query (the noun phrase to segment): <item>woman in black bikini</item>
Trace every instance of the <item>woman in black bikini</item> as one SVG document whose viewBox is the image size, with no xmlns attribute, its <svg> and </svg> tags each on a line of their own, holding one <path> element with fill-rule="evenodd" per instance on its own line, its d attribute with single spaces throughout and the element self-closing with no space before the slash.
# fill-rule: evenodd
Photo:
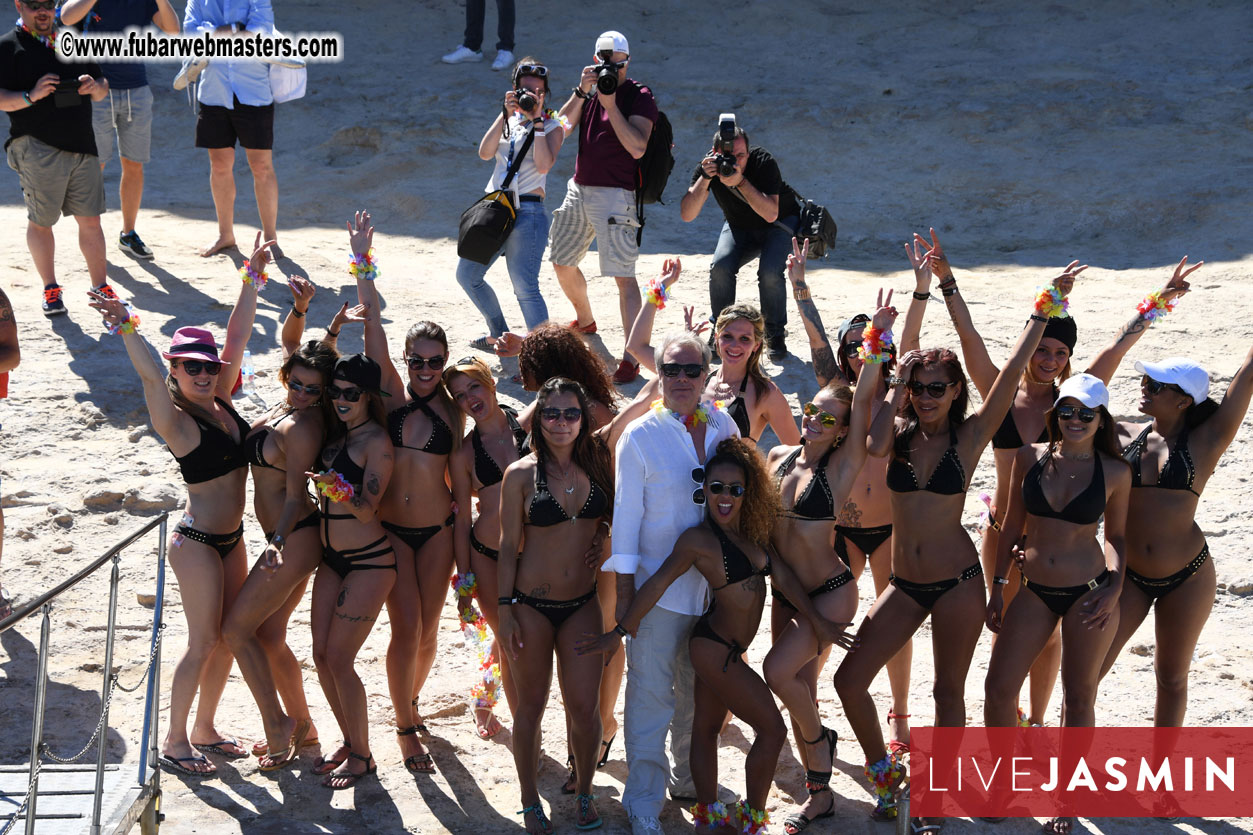
<svg viewBox="0 0 1253 835">
<path fill-rule="evenodd" d="M 466 357 L 447 368 L 443 376 L 445 385 L 463 414 L 474 420 L 474 426 L 448 464 L 457 508 L 470 507 L 472 498 L 477 499 L 478 517 L 472 521 L 468 513 L 459 514 L 454 526 L 454 548 L 458 573 L 463 579 L 472 574 L 481 611 L 495 635 L 499 631 L 496 589 L 500 534 L 500 487 L 504 469 L 530 451 L 527 433 L 521 426 L 513 409 L 498 403 L 494 379 L 487 365 L 477 358 Z M 480 738 L 489 739 L 502 729 L 490 705 L 492 694 L 475 703 L 476 730 Z M 492 647 L 492 656 L 499 663 L 503 688 L 510 710 L 516 702 L 515 690 L 507 659 L 496 640 Z M 462 613 L 472 607 L 470 594 L 461 594 L 457 607 Z"/>
<path fill-rule="evenodd" d="M 868 380 L 877 368 L 866 363 L 856 393 L 840 383 L 827 384 L 804 408 L 801 446 L 777 446 L 768 457 L 768 469 L 774 472 L 784 509 L 774 529 L 773 542 L 779 557 L 796 575 L 818 611 L 835 622 L 852 621 L 857 609 L 857 586 L 847 564 L 833 558 L 832 526 L 837 511 L 863 468 L 875 385 Z M 829 787 L 837 736 L 834 730 L 822 726 L 818 708 L 817 675 L 830 646 L 821 642 L 809 621 L 776 588 L 773 609 L 780 612 L 782 624 L 773 632 L 773 645 L 763 664 L 764 678 L 789 711 L 806 771 L 806 787 L 811 798 L 783 824 L 788 835 L 803 831 L 814 820 L 832 816 L 835 803 Z M 896 315 L 893 308 L 881 308 L 874 326 L 889 331 Z"/>
<path fill-rule="evenodd" d="M 381 518 L 397 557 L 397 580 L 387 604 L 392 635 L 387 652 L 388 685 L 396 717 L 398 739 L 406 770 L 417 773 L 434 773 L 434 763 L 417 735 L 427 731 L 417 709 L 418 696 L 436 657 L 439 615 L 447 598 L 454 563 L 452 498 L 446 479 L 447 463 L 463 437 L 462 417 L 442 384 L 442 372 L 448 357 L 448 340 L 441 326 L 427 320 L 413 325 L 406 334 L 403 354 L 408 377 L 399 374 L 390 359 L 386 335 L 381 324 L 381 307 L 370 269 L 358 269 L 358 299 L 366 308 L 364 328 L 366 354 L 380 364 L 388 414 L 386 427 L 395 450 L 395 471 L 390 490 L 383 496 Z M 349 227 L 353 258 L 361 263 L 371 251 L 373 231 L 368 212 L 358 212 Z"/>
<path fill-rule="evenodd" d="M 1102 668 L 1102 676 L 1111 669 L 1119 653 L 1152 608 L 1155 612 L 1156 643 L 1154 658 L 1157 686 L 1154 719 L 1155 726 L 1182 726 L 1187 706 L 1187 680 L 1194 649 L 1212 608 L 1216 590 L 1216 574 L 1204 535 L 1195 520 L 1200 494 L 1236 434 L 1253 398 L 1253 349 L 1233 376 L 1220 404 L 1209 398 L 1209 375 L 1196 363 L 1181 357 L 1135 364 L 1141 376 L 1140 411 L 1153 419 L 1148 425 L 1120 423 L 1118 429 L 1124 457 L 1131 465 L 1132 485 L 1127 528 L 1127 579 L 1120 600 L 1120 623 Z"/>
<path fill-rule="evenodd" d="M 757 633 L 765 602 L 767 574 L 789 598 L 798 600 L 806 617 L 823 641 L 849 647 L 854 641 L 842 629 L 852 624 L 830 622 L 806 594 L 806 589 L 783 561 L 770 559 L 770 536 L 781 506 L 760 453 L 747 441 L 733 438 L 722 441 L 704 467 L 706 520 L 680 535 L 670 556 L 639 590 L 620 622 L 608 633 L 579 643 L 579 653 L 616 653 L 622 636 L 635 633 L 642 619 L 674 581 L 694 565 L 710 584 L 711 604 L 692 631 L 689 648 L 696 677 L 690 764 L 698 802 L 692 810 L 698 833 L 716 833 L 729 824 L 738 832 L 756 832 L 765 825 L 765 803 L 787 732 L 768 686 L 741 658 Z M 756 736 L 746 758 L 746 798 L 731 813 L 718 801 L 717 738 L 729 711 L 751 726 Z"/>
<path fill-rule="evenodd" d="M 542 384 L 535 404 L 539 430 L 532 433 L 534 451 L 507 467 L 501 487 L 500 556 L 498 571 L 499 635 L 509 654 L 516 695 L 513 753 L 521 787 L 524 821 L 528 833 L 549 833 L 553 830 L 541 806 L 536 780 L 539 763 L 541 722 L 551 683 L 555 650 L 577 780 L 576 826 L 587 830 L 601 825 L 590 789 L 601 738 L 599 703 L 601 664 L 599 658 L 578 656 L 574 647 L 577 638 L 602 628 L 596 593 L 597 568 L 587 565 L 587 549 L 613 512 L 613 472 L 610 452 L 592 433 L 587 395 L 578 383 L 557 376 Z"/>
<path fill-rule="evenodd" d="M 378 517 L 393 469 L 393 450 L 386 434 L 379 365 L 361 353 L 339 359 L 326 394 L 339 421 L 330 427 L 330 441 L 321 454 L 322 473 L 306 472 L 321 495 L 321 532 L 324 552 L 313 587 L 311 614 L 314 659 L 325 694 L 344 735 L 343 757 L 322 783 L 333 789 L 348 789 L 366 775 L 376 773 L 369 742 L 369 716 L 364 686 L 355 670 L 355 657 L 369 634 L 397 578 L 397 558 Z"/>
<path fill-rule="evenodd" d="M 1060 309 L 1073 281 L 1074 261 L 1034 302 L 1031 317 L 1004 369 L 981 406 L 967 419 L 968 391 L 958 358 L 948 349 L 905 353 L 899 370 L 901 382 L 871 428 L 870 455 L 892 455 L 886 476 L 893 507 L 893 583 L 876 599 L 860 629 L 861 648 L 847 655 L 835 675 L 835 685 L 847 716 L 866 757 L 866 773 L 877 797 L 873 817 L 889 820 L 896 817 L 895 792 L 904 774 L 903 765 L 886 751 L 869 688 L 876 674 L 930 615 L 935 659 L 935 725 L 962 726 L 965 722 L 965 678 L 982 628 L 985 599 L 982 583 L 967 583 L 983 574 L 976 551 L 960 521 L 970 472 L 1011 404 L 1018 377 L 1036 347 L 1049 316 Z M 863 357 L 887 358 L 880 339 L 872 339 L 867 328 Z M 910 394 L 899 419 L 896 411 L 906 390 Z"/>
<path fill-rule="evenodd" d="M 234 659 L 221 636 L 222 621 L 243 584 L 248 571 L 242 524 L 247 474 L 244 440 L 250 428 L 229 403 L 255 313 L 257 293 L 254 283 L 244 283 L 228 322 L 226 339 L 220 356 L 211 331 L 197 327 L 179 327 L 163 357 L 170 362 L 168 374 L 153 359 L 146 340 L 135 329 L 139 319 L 120 301 L 93 292 L 91 306 L 100 311 L 111 330 L 122 333 L 124 346 L 141 380 L 151 424 L 175 457 L 189 492 L 183 519 L 172 534 L 168 558 L 182 592 L 182 604 L 188 627 L 188 645 L 174 671 L 170 689 L 169 729 L 161 750 L 161 766 L 188 776 L 209 776 L 217 770 L 196 748 L 232 758 L 248 756 L 235 740 L 219 735 L 214 726 L 215 713 Z M 263 272 L 269 256 L 259 234 L 249 263 L 258 272 Z M 199 690 L 196 720 L 189 738 L 187 729 L 188 717 Z"/>
<path fill-rule="evenodd" d="M 252 747 L 262 771 L 276 770 L 295 760 L 301 747 L 318 743 L 305 696 L 301 669 L 286 640 L 288 619 L 303 597 L 307 579 L 323 560 L 316 503 L 307 495 L 305 472 L 314 468 L 332 419 L 330 405 L 323 395 L 339 355 L 333 345 L 319 340 L 300 344 L 304 315 L 314 293 L 313 285 L 295 275 L 290 280 L 295 303 L 281 331 L 284 360 L 277 377 L 287 392 L 283 402 L 255 423 L 245 442 L 245 453 L 252 468 L 254 483 L 254 511 L 267 540 L 267 547 L 255 564 L 226 618 L 222 632 L 259 707 L 266 738 Z M 331 325 L 333 332 L 341 320 L 338 315 Z"/>
</svg>

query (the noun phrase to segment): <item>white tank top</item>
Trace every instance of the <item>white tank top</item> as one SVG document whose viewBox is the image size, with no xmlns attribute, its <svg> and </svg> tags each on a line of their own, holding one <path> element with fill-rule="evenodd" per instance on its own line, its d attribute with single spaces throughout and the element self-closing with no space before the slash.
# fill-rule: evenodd
<svg viewBox="0 0 1253 835">
<path fill-rule="evenodd" d="M 508 136 L 499 140 L 495 156 L 495 168 L 484 190 L 490 192 L 499 189 L 507 173 L 510 160 L 522 151 L 530 126 L 520 114 L 514 114 L 507 123 Z M 515 196 L 545 189 L 546 175 L 538 172 L 534 159 L 535 144 L 545 141 L 545 137 L 536 136 L 509 188 Z M 560 123 L 555 120 L 547 120 L 547 130 L 561 130 Z"/>
</svg>

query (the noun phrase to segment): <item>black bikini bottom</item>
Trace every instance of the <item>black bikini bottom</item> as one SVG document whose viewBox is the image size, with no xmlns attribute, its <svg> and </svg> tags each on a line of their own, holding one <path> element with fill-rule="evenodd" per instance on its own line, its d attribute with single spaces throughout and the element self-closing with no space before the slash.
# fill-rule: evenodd
<svg viewBox="0 0 1253 835">
<path fill-rule="evenodd" d="M 892 536 L 892 524 L 865 528 L 836 525 L 834 547 L 836 555 L 847 565 L 851 565 L 849 557 L 846 540 L 850 541 L 864 553 L 867 559 L 887 540 Z"/>
<path fill-rule="evenodd" d="M 1151 601 L 1155 601 L 1163 597 L 1180 586 L 1201 568 L 1209 557 L 1208 545 L 1206 542 L 1196 557 L 1181 570 L 1164 578 L 1150 578 L 1136 572 L 1129 568 L 1126 569 L 1127 579 L 1134 583 Z"/>
<path fill-rule="evenodd" d="M 748 650 L 735 641 L 728 641 L 717 633 L 710 624 L 711 617 L 717 604 L 711 604 L 710 608 L 704 613 L 694 626 L 690 638 L 704 638 L 720 644 L 728 648 L 728 652 L 721 671 L 726 672 L 730 664 L 740 661 L 743 654 Z"/>
<path fill-rule="evenodd" d="M 930 583 L 917 583 L 900 578 L 893 574 L 890 579 L 892 584 L 910 597 L 924 609 L 930 611 L 944 594 L 963 582 L 983 575 L 983 570 L 981 564 L 977 562 L 964 570 L 956 577 Z"/>
<path fill-rule="evenodd" d="M 387 522 L 380 523 L 386 530 L 392 532 L 417 553 L 427 542 L 444 528 L 453 525 L 456 515 L 450 514 L 443 524 L 423 527 L 405 527 Z"/>
<path fill-rule="evenodd" d="M 1064 617 L 1072 606 L 1084 595 L 1100 586 L 1109 577 L 1110 573 L 1107 567 L 1100 575 L 1084 584 L 1066 587 L 1053 587 L 1030 581 L 1023 575 L 1022 584 L 1034 593 L 1055 614 L 1060 617 Z"/>
<path fill-rule="evenodd" d="M 514 588 L 514 603 L 528 606 L 547 618 L 555 631 L 559 631 L 564 622 L 590 601 L 596 598 L 597 592 L 595 586 L 590 592 L 570 600 L 553 600 L 528 596 Z"/>
<path fill-rule="evenodd" d="M 366 560 L 394 553 L 386 535 L 362 547 L 340 551 L 325 543 L 323 549 L 323 562 L 337 574 L 341 579 L 346 578 L 349 573 L 360 570 L 374 570 L 389 569 L 395 571 L 397 566 L 395 558 L 388 564 L 361 564 Z M 351 518 L 346 515 L 333 515 L 323 518 Z M 325 534 L 329 540 L 329 528 Z"/>
<path fill-rule="evenodd" d="M 310 514 L 298 521 L 289 532 L 288 536 L 298 530 L 310 527 L 316 527 L 320 518 L 320 512 L 314 509 Z M 271 541 L 276 533 L 272 530 L 264 533 L 265 538 L 267 542 Z"/>
<path fill-rule="evenodd" d="M 470 534 L 470 543 L 473 549 L 494 561 L 498 561 L 499 557 L 499 551 L 488 547 L 478 540 L 472 528 Z"/>
<path fill-rule="evenodd" d="M 243 534 L 243 526 L 241 522 L 238 528 L 231 533 L 221 534 L 208 533 L 180 524 L 175 529 L 175 533 L 183 537 L 209 546 L 216 550 L 221 559 L 225 559 L 241 539 Z"/>
<path fill-rule="evenodd" d="M 850 569 L 846 567 L 845 571 L 840 574 L 825 581 L 819 586 L 808 592 L 808 598 L 814 599 L 821 595 L 839 588 L 855 579 Z M 772 596 L 776 602 L 796 612 L 796 607 L 772 584 Z"/>
</svg>

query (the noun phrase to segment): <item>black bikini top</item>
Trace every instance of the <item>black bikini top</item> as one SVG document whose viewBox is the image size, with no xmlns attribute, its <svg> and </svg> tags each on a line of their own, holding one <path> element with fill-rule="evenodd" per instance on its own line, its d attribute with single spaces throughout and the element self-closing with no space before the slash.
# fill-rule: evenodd
<svg viewBox="0 0 1253 835">
<path fill-rule="evenodd" d="M 273 427 L 266 425 L 259 427 L 255 433 L 246 437 L 244 448 L 244 453 L 249 463 L 255 466 L 264 468 L 281 469 L 267 462 L 264 456 L 264 446 L 273 428 L 278 426 L 283 420 L 290 416 L 290 411 L 279 417 L 274 423 Z"/>
<path fill-rule="evenodd" d="M 230 403 L 215 397 L 215 402 L 223 406 L 236 423 L 240 433 L 238 442 L 217 424 L 207 422 L 198 417 L 193 416 L 200 430 L 200 441 L 194 449 L 182 457 L 174 456 L 186 484 L 196 484 L 210 481 L 247 465 L 244 449 L 244 441 L 251 428 L 232 407 Z"/>
<path fill-rule="evenodd" d="M 474 463 L 475 473 L 483 488 L 498 484 L 504 478 L 501 469 L 483 445 L 477 425 L 471 433 L 474 454 Z M 516 448 L 520 457 L 525 456 L 529 451 L 526 432 L 517 421 L 516 412 L 509 407 L 501 405 L 501 409 L 504 413 L 514 437 Z"/>
<path fill-rule="evenodd" d="M 533 526 L 546 527 L 552 526 L 565 522 L 573 522 L 579 519 L 594 519 L 605 515 L 609 509 L 609 497 L 597 483 L 589 478 L 590 488 L 587 498 L 576 515 L 572 519 L 549 490 L 543 461 L 537 463 L 535 482 L 535 488 L 528 510 L 528 523 Z"/>
<path fill-rule="evenodd" d="M 833 497 L 827 477 L 826 470 L 831 454 L 838 448 L 838 444 L 827 451 L 821 458 L 814 469 L 814 474 L 805 488 L 796 499 L 792 507 L 784 511 L 784 515 L 794 518 L 817 520 L 834 520 L 836 517 Z M 776 484 L 780 483 L 786 472 L 790 470 L 803 448 L 799 447 L 782 462 L 776 472 Z M 821 492 L 814 492 L 815 484 L 821 488 Z"/>
<path fill-rule="evenodd" d="M 1044 464 L 1048 458 L 1047 454 L 1035 462 L 1024 478 L 1022 488 L 1023 501 L 1027 512 L 1037 517 L 1058 519 L 1080 525 L 1094 524 L 1102 517 L 1106 502 L 1103 467 L 1098 454 L 1095 459 L 1093 475 L 1087 487 L 1060 511 L 1054 510 L 1044 493 L 1042 483 Z"/>
<path fill-rule="evenodd" d="M 388 432 L 394 447 L 424 452 L 434 455 L 447 455 L 452 451 L 453 441 L 452 431 L 446 422 L 430 407 L 429 402 L 438 392 L 433 392 L 424 398 L 419 398 L 410 387 L 406 387 L 412 399 L 405 405 L 388 414 Z M 411 447 L 404 444 L 403 437 L 404 424 L 410 414 L 419 410 L 431 421 L 431 431 L 424 447 Z"/>
<path fill-rule="evenodd" d="M 747 440 L 753 440 L 750 435 L 751 421 L 743 395 L 746 390 L 748 379 L 747 373 L 742 381 L 737 395 L 725 408 L 726 412 L 732 419 L 738 428 L 741 437 Z M 712 373 L 706 377 L 706 386 Z"/>
<path fill-rule="evenodd" d="M 1141 459 L 1152 424 L 1146 426 L 1141 434 L 1124 449 L 1123 457 L 1132 467 L 1132 488 L 1157 488 L 1188 491 L 1199 497 L 1192 485 L 1195 479 L 1195 467 L 1187 447 L 1188 430 L 1185 428 L 1180 434 L 1164 465 L 1158 475 L 1157 483 L 1153 485 L 1142 484 Z"/>
<path fill-rule="evenodd" d="M 1025 445 L 1013 417 L 1013 411 L 1012 406 L 992 438 L 991 442 L 993 449 L 1017 449 Z M 1044 443 L 1049 440 L 1047 426 L 1042 431 L 1040 437 L 1033 443 Z"/>
<path fill-rule="evenodd" d="M 720 590 L 732 584 L 741 582 L 753 576 L 769 576 L 771 572 L 771 564 L 768 553 L 765 564 L 760 568 L 755 567 L 746 554 L 732 542 L 722 529 L 707 516 L 707 522 L 719 540 L 723 559 L 725 582 L 722 586 L 717 587 L 711 590 Z"/>
<path fill-rule="evenodd" d="M 360 494 L 365 473 L 363 467 L 353 461 L 348 451 L 348 440 L 346 436 L 343 445 L 332 461 L 330 468 L 336 471 L 343 479 L 351 484 L 356 494 Z"/>
<path fill-rule="evenodd" d="M 898 457 L 894 455 L 887 468 L 886 483 L 890 490 L 897 493 L 912 492 L 920 490 L 945 495 L 954 495 L 966 492 L 966 483 L 964 470 L 956 450 L 957 436 L 955 427 L 950 425 L 950 438 L 948 446 L 924 487 L 919 487 L 915 470 L 907 456 L 908 450 L 907 444 Z"/>
</svg>

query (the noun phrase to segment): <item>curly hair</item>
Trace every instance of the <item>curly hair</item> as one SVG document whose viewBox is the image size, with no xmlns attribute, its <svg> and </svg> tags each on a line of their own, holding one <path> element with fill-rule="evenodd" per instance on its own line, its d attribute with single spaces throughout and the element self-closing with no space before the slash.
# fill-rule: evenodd
<svg viewBox="0 0 1253 835">
<path fill-rule="evenodd" d="M 933 348 L 921 352 L 921 360 L 916 364 L 914 374 L 926 368 L 937 367 L 944 371 L 948 382 L 959 382 L 959 389 L 950 406 L 948 416 L 951 425 L 955 428 L 964 422 L 969 404 L 969 386 L 959 358 L 952 350 L 946 348 L 940 349 Z M 906 420 L 906 425 L 896 436 L 894 446 L 894 457 L 900 460 L 908 459 L 907 449 L 918 426 L 918 417 L 913 407 L 912 396 L 907 398 L 899 414 Z"/>
<path fill-rule="evenodd" d="M 334 413 L 333 406 L 325 391 L 326 385 L 331 381 L 335 365 L 340 356 L 336 348 L 321 340 L 309 340 L 301 345 L 285 359 L 278 372 L 278 377 L 283 386 L 287 388 L 292 368 L 298 366 L 305 368 L 319 374 L 322 380 L 323 392 L 317 403 L 322 414 L 324 426 L 331 426 L 334 422 Z"/>
<path fill-rule="evenodd" d="M 718 316 L 714 328 L 715 336 L 714 345 L 718 345 L 720 341 L 718 337 L 728 324 L 740 320 L 748 321 L 752 326 L 757 346 L 750 355 L 747 361 L 747 375 L 753 382 L 755 395 L 759 398 L 769 389 L 769 381 L 760 368 L 760 359 L 764 344 L 764 317 L 756 306 L 746 303 L 735 303 L 724 308 Z"/>
<path fill-rule="evenodd" d="M 709 484 L 709 473 L 716 467 L 722 464 L 732 465 L 743 473 L 746 487 L 739 519 L 739 533 L 763 549 L 769 545 L 771 534 L 778 515 L 782 510 L 780 499 L 767 469 L 765 460 L 756 446 L 734 436 L 719 442 L 714 455 L 705 463 L 705 484 Z"/>
<path fill-rule="evenodd" d="M 582 413 L 579 431 L 575 441 L 572 457 L 574 463 L 586 473 L 590 479 L 600 485 L 610 499 L 610 508 L 606 515 L 612 517 L 612 502 L 614 490 L 614 470 L 611 453 L 602 438 L 593 434 L 590 422 L 589 397 L 581 384 L 574 380 L 563 377 L 552 377 L 545 382 L 537 395 L 534 421 L 530 439 L 538 461 L 542 467 L 551 455 L 542 425 L 541 413 L 552 396 L 565 393 L 575 395 Z"/>
<path fill-rule="evenodd" d="M 582 339 L 568 327 L 550 322 L 535 328 L 523 339 L 519 356 L 519 366 L 523 381 L 528 390 L 538 390 L 551 378 L 559 376 L 578 382 L 589 397 L 616 413 L 616 392 L 603 362 Z"/>
</svg>

